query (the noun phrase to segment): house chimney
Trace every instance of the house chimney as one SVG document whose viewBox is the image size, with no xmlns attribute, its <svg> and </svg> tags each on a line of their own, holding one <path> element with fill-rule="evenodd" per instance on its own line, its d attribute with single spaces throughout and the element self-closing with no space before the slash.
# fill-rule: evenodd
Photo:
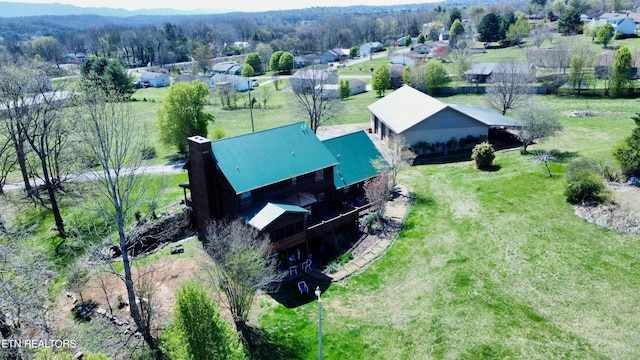
<svg viewBox="0 0 640 360">
<path fill-rule="evenodd" d="M 206 232 L 206 227 L 211 219 L 219 216 L 219 208 L 218 199 L 216 194 L 217 182 L 215 167 L 215 163 L 212 152 L 211 140 L 200 136 L 188 137 L 189 145 L 189 168 L 188 172 L 192 201 L 193 212 L 195 216 L 199 234 L 202 238 Z"/>
</svg>

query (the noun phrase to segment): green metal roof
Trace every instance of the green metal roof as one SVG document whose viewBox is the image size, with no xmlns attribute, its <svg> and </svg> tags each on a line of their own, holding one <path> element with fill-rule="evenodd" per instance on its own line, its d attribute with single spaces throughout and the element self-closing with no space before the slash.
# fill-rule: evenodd
<svg viewBox="0 0 640 360">
<path fill-rule="evenodd" d="M 250 219 L 249 224 L 261 231 L 284 214 L 287 213 L 309 213 L 310 211 L 298 206 L 292 205 L 272 203 L 267 203 L 257 214 Z"/>
<path fill-rule="evenodd" d="M 293 124 L 238 136 L 212 141 L 212 151 L 214 159 L 236 192 L 238 194 L 332 166 L 337 163 L 335 158 L 317 137 L 313 131 L 303 122 Z"/>
<path fill-rule="evenodd" d="M 379 172 L 372 164 L 372 160 L 379 158 L 382 159 L 384 165 L 388 165 L 369 137 L 364 131 L 360 131 L 344 135 L 322 141 L 325 145 L 338 161 L 338 165 L 334 167 L 334 185 L 338 189 L 369 179 L 379 174 Z"/>
</svg>

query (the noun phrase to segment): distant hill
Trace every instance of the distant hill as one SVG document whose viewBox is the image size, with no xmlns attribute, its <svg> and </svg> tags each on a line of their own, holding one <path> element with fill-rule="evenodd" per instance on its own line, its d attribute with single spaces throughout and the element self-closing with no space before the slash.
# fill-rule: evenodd
<svg viewBox="0 0 640 360">
<path fill-rule="evenodd" d="M 144 9 L 132 11 L 124 9 L 117 9 L 102 7 L 98 8 L 80 7 L 64 4 L 42 4 L 11 2 L 0 2 L 0 17 L 10 18 L 17 17 L 43 16 L 47 15 L 51 16 L 78 15 L 96 15 L 108 17 L 127 17 L 144 15 L 149 16 L 186 15 L 196 15 L 221 13 L 223 11 L 207 10 L 202 9 L 196 10 L 184 11 L 166 8 L 162 9 Z"/>
</svg>

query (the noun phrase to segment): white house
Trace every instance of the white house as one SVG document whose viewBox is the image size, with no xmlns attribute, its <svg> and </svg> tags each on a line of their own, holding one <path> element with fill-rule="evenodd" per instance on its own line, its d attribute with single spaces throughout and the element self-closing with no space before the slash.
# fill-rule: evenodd
<svg viewBox="0 0 640 360">
<path fill-rule="evenodd" d="M 147 83 L 151 87 L 162 87 L 169 86 L 171 82 L 169 75 L 163 73 L 151 72 L 146 72 L 141 75 L 139 82 L 142 83 Z"/>
<path fill-rule="evenodd" d="M 384 50 L 384 46 L 382 43 L 378 42 L 369 42 L 364 44 L 359 47 L 358 55 L 362 57 L 370 56 L 374 54 L 375 52 L 379 52 Z"/>
<path fill-rule="evenodd" d="M 405 85 L 381 99 L 368 106 L 370 113 L 372 132 L 385 141 L 392 137 L 402 135 L 410 146 L 415 146 L 421 142 L 430 144 L 443 143 L 464 138 L 473 137 L 477 139 L 487 139 L 490 127 L 518 127 L 522 125 L 509 118 L 489 110 L 475 106 L 446 104 L 409 86 Z"/>
<path fill-rule="evenodd" d="M 216 90 L 222 86 L 233 86 L 234 90 L 239 92 L 243 92 L 251 89 L 253 85 L 253 81 L 249 78 L 236 75 L 222 74 L 214 74 L 209 80 L 209 86 L 211 90 Z"/>
</svg>

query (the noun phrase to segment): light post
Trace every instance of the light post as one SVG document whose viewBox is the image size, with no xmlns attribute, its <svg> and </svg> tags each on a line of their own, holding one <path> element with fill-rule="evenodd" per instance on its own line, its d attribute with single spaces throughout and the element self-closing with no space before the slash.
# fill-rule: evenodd
<svg viewBox="0 0 640 360">
<path fill-rule="evenodd" d="M 318 303 L 318 330 L 319 328 L 318 337 L 318 342 L 319 348 L 318 352 L 319 360 L 322 360 L 322 307 L 321 296 L 320 298 L 321 292 L 319 286 L 317 286 L 315 292 L 316 297 L 317 295 Z"/>
<path fill-rule="evenodd" d="M 254 125 L 254 121 L 252 109 L 253 104 L 251 96 L 252 84 L 253 86 L 251 79 L 249 78 L 247 78 L 248 84 L 248 89 L 249 103 L 251 122 L 252 128 L 252 132 L 255 132 Z"/>
</svg>

